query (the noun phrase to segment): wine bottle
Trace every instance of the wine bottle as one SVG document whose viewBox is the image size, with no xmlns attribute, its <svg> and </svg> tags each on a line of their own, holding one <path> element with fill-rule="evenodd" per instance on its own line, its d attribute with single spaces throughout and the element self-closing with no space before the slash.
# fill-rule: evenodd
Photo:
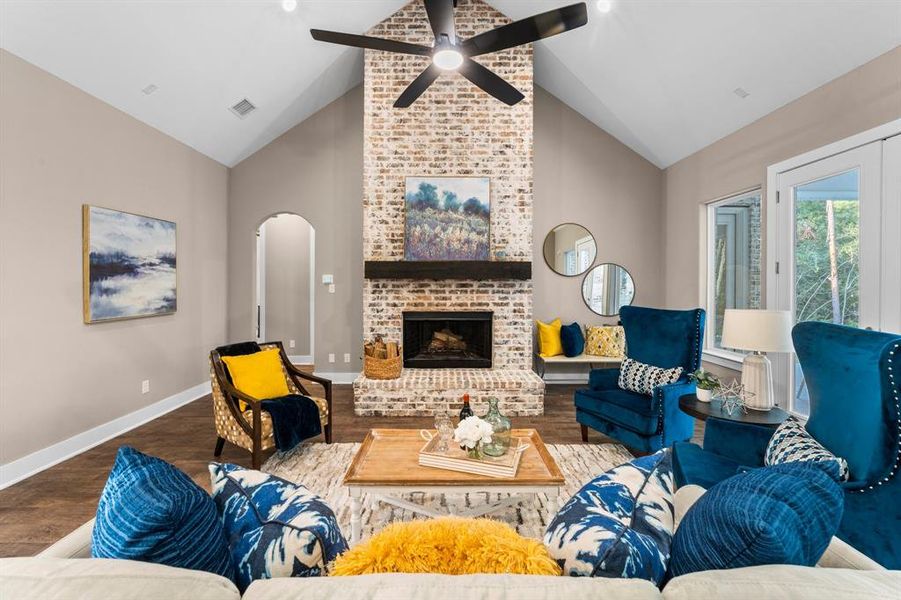
<svg viewBox="0 0 901 600">
<path fill-rule="evenodd" d="M 460 412 L 459 418 L 460 422 L 468 417 L 474 416 L 474 412 L 472 410 L 470 406 L 470 398 L 469 394 L 464 394 L 462 399 L 463 403 L 463 406 Z"/>
</svg>

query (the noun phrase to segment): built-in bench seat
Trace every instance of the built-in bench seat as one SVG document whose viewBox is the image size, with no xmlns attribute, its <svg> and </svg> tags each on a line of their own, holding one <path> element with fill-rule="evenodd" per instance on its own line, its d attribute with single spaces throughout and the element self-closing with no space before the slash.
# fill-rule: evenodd
<svg viewBox="0 0 901 600">
<path fill-rule="evenodd" d="M 583 353 L 577 356 L 569 357 L 562 355 L 547 357 L 543 357 L 536 353 L 539 375 L 543 379 L 548 364 L 557 365 L 562 364 L 566 365 L 587 364 L 591 368 L 612 367 L 617 366 L 622 362 L 622 358 L 591 355 Z"/>
</svg>

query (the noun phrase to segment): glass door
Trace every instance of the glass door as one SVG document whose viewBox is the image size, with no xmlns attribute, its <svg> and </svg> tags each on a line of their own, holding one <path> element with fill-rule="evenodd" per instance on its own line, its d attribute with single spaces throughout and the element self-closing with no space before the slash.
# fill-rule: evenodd
<svg viewBox="0 0 901 600">
<path fill-rule="evenodd" d="M 776 295 L 778 308 L 793 311 L 795 322 L 820 321 L 876 329 L 880 328 L 881 199 L 882 145 L 880 141 L 779 174 L 776 222 Z M 781 405 L 803 417 L 809 413 L 809 398 L 803 375 L 794 354 L 773 361 L 777 399 Z"/>
</svg>

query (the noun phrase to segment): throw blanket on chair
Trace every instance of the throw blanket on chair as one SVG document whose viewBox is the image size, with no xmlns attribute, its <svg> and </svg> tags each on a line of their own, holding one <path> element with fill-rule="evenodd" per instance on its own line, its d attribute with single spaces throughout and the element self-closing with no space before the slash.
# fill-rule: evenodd
<svg viewBox="0 0 901 600">
<path fill-rule="evenodd" d="M 261 407 L 269 413 L 272 420 L 274 437 L 276 448 L 280 451 L 290 450 L 302 441 L 316 436 L 321 433 L 321 424 L 318 407 L 314 401 L 305 396 L 292 394 L 278 398 L 262 401 Z"/>
</svg>

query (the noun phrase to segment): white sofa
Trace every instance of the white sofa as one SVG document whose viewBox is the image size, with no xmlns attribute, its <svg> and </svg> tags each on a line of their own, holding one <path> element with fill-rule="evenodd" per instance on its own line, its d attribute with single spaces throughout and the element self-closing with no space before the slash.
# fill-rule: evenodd
<svg viewBox="0 0 901 600">
<path fill-rule="evenodd" d="M 398 574 L 321 578 L 282 578 L 254 582 L 243 595 L 244 600 L 359 600 L 367 599 L 454 600 L 590 600 L 653 600 L 699 600 L 707 598 L 726 598 L 730 600 L 773 599 L 898 600 L 901 595 L 901 572 L 886 570 L 836 538 L 816 568 L 789 566 L 767 566 L 695 573 L 672 579 L 662 591 L 645 580 L 507 575 L 478 575 L 456 576 L 417 574 Z M 89 558 L 92 520 L 35 557 L 0 559 L 0 600 L 238 600 L 242 596 L 229 580 L 212 574 L 132 561 Z M 677 526 L 688 507 L 703 493 L 703 489 L 688 485 L 677 492 L 675 501 Z"/>
</svg>

